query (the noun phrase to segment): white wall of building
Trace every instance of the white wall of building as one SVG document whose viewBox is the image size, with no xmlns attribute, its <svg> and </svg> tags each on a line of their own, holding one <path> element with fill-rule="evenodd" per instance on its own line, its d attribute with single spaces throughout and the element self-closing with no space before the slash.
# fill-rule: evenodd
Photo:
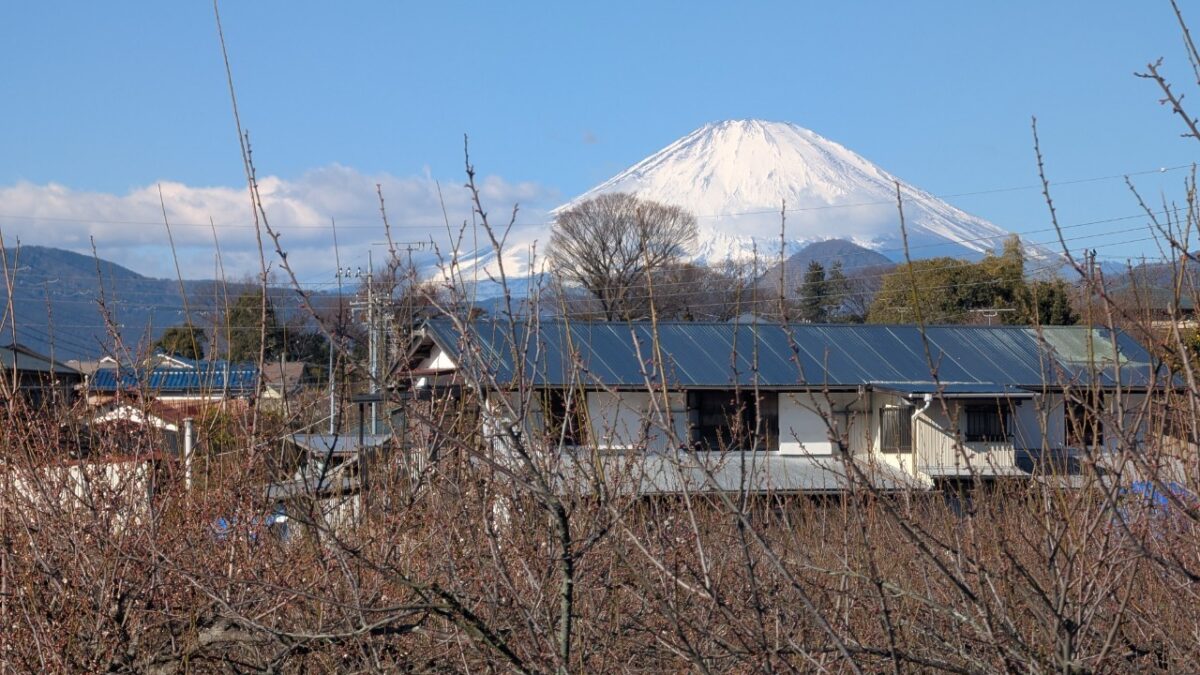
<svg viewBox="0 0 1200 675">
<path fill-rule="evenodd" d="M 924 404 L 920 401 L 916 402 L 916 406 L 906 399 L 900 396 L 878 392 L 873 392 L 866 397 L 867 408 L 860 418 L 869 430 L 868 442 L 864 448 L 865 453 L 870 455 L 871 459 L 896 468 L 910 474 L 913 472 L 913 453 L 883 452 L 880 431 L 880 411 L 884 408 L 901 408 L 903 414 L 910 417 Z"/>
<path fill-rule="evenodd" d="M 0 473 L 0 499 L 28 511 L 48 509 L 80 509 L 107 515 L 115 529 L 138 523 L 148 514 L 154 488 L 154 463 L 149 460 L 116 460 L 112 461 L 83 461 L 36 467 L 11 467 Z"/>
<path fill-rule="evenodd" d="M 1147 398 L 1145 394 L 1120 394 L 1120 409 L 1122 413 L 1123 421 L 1122 425 L 1117 424 L 1116 413 L 1118 406 L 1117 396 L 1114 394 L 1106 398 L 1105 404 L 1109 413 L 1105 418 L 1104 439 L 1106 448 L 1115 451 L 1120 444 L 1122 436 L 1120 426 L 1124 426 L 1124 435 L 1140 445 L 1145 441 L 1147 421 L 1142 411 Z"/>
<path fill-rule="evenodd" d="M 1014 445 L 1018 448 L 1037 449 L 1049 448 L 1054 449 L 1067 447 L 1067 413 L 1063 394 L 1056 394 L 1039 395 L 1018 408 L 1013 420 Z M 1138 414 L 1145 401 L 1145 394 L 1120 394 L 1125 427 L 1139 444 L 1145 440 L 1145 420 Z M 1104 446 L 1110 450 L 1116 449 L 1120 436 L 1115 417 L 1117 403 L 1115 394 L 1110 392 L 1105 396 L 1104 435 Z"/>
<path fill-rule="evenodd" d="M 593 442 L 601 449 L 611 450 L 643 448 L 649 451 L 661 451 L 673 448 L 670 430 L 673 426 L 676 443 L 686 443 L 689 438 L 686 395 L 681 392 L 671 392 L 668 397 L 670 410 L 662 410 L 662 415 L 654 411 L 663 407 L 663 397 L 662 393 L 638 392 L 601 392 L 594 391 L 586 393 Z"/>
<path fill-rule="evenodd" d="M 817 392 L 779 392 L 779 453 L 791 455 L 831 455 L 838 451 L 838 446 L 830 434 L 847 442 L 851 453 L 859 454 L 869 448 L 873 436 L 870 425 L 871 415 L 866 398 L 855 394 L 828 394 Z"/>
<path fill-rule="evenodd" d="M 1065 442 L 1065 412 L 1062 396 L 1057 394 L 1038 394 L 1032 399 L 1026 400 L 1015 408 L 1010 427 L 1013 434 L 1013 443 L 1016 448 L 1038 450 L 1045 448 L 1061 448 Z"/>
<path fill-rule="evenodd" d="M 418 364 L 418 369 L 430 369 L 437 370 L 452 369 L 456 367 L 454 363 L 444 351 L 434 344 L 428 357 L 427 357 Z"/>
</svg>

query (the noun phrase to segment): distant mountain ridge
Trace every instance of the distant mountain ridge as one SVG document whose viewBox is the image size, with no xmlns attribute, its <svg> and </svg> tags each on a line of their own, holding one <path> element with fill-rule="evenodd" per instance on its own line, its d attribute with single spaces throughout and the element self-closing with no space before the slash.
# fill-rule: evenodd
<svg viewBox="0 0 1200 675">
<path fill-rule="evenodd" d="M 103 354 L 110 342 L 110 328 L 101 309 L 102 299 L 112 323 L 111 327 L 131 349 L 157 338 L 166 327 L 184 322 L 183 297 L 177 280 L 154 279 L 109 261 L 57 248 L 40 246 L 22 246 L 4 250 L 9 278 L 13 282 L 11 317 L 0 333 L 4 341 L 12 341 L 15 322 L 16 341 L 60 361 L 73 358 L 94 358 Z M 189 296 L 200 293 L 206 282 L 187 281 L 183 286 Z"/>
<path fill-rule="evenodd" d="M 806 270 L 813 261 L 820 263 L 827 272 L 837 263 L 841 263 L 845 276 L 852 277 L 866 275 L 877 275 L 883 270 L 891 269 L 896 263 L 882 254 L 844 239 L 832 239 L 810 243 L 782 262 L 774 265 L 759 277 L 759 286 L 778 294 L 782 272 L 784 295 L 788 297 L 796 297 L 803 283 Z"/>
<path fill-rule="evenodd" d="M 97 279 L 97 273 L 111 279 L 149 279 L 147 277 L 120 265 L 63 249 L 43 246 L 22 246 L 18 248 L 9 248 L 4 251 L 9 268 L 17 275 L 24 277 L 26 271 L 45 276 L 47 281 L 64 278 L 71 279 L 88 279 L 94 283 Z"/>
<path fill-rule="evenodd" d="M 836 263 L 841 263 L 845 271 L 896 265 L 895 261 L 881 253 L 843 239 L 830 239 L 812 242 L 784 261 L 785 267 L 804 269 L 813 261 L 819 262 L 827 269 Z M 778 264 L 771 270 L 778 273 Z"/>
<path fill-rule="evenodd" d="M 110 329 L 117 333 L 126 347 L 133 350 L 148 348 L 167 328 L 184 323 L 188 319 L 201 328 L 210 328 L 220 317 L 220 306 L 226 291 L 231 299 L 249 287 L 241 283 L 220 284 L 211 280 L 184 280 L 181 289 L 179 280 L 148 277 L 112 262 L 53 247 L 23 246 L 4 250 L 9 278 L 13 282 L 11 315 L 0 332 L 0 342 L 12 342 L 15 321 L 17 342 L 57 360 L 98 358 L 113 344 Z M 297 308 L 293 293 L 281 288 L 272 290 L 271 294 L 281 321 Z M 112 326 L 101 310 L 102 299 Z"/>
</svg>

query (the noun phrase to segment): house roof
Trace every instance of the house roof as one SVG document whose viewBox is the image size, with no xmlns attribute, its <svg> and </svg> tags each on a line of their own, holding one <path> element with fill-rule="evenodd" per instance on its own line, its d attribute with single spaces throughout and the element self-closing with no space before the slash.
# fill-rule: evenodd
<svg viewBox="0 0 1200 675">
<path fill-rule="evenodd" d="M 1079 385 L 1147 387 L 1165 375 L 1161 366 L 1144 348 L 1124 332 L 1090 327 L 936 326 L 892 325 L 749 324 L 684 322 L 646 322 L 600 322 L 549 320 L 518 322 L 514 333 L 506 321 L 478 320 L 465 324 L 472 339 L 467 342 L 450 319 L 434 319 L 425 323 L 425 334 L 462 367 L 486 369 L 501 384 L 523 379 L 540 386 L 600 385 L 617 388 L 645 388 L 649 381 L 684 388 L 755 386 L 770 388 L 818 387 L 851 388 L 868 385 L 913 391 L 953 385 L 971 393 Z M 661 365 L 656 360 L 656 348 L 662 352 Z"/>
<path fill-rule="evenodd" d="M 116 369 L 100 369 L 92 377 L 89 386 L 93 392 L 144 391 L 160 394 L 211 394 L 244 395 L 254 392 L 259 370 L 252 364 L 234 364 L 219 362 L 202 362 L 193 368 Z"/>
<path fill-rule="evenodd" d="M 210 410 L 218 409 L 218 405 L 193 402 L 189 403 L 154 401 L 133 403 L 117 400 L 98 409 L 91 422 L 93 424 L 105 424 L 113 422 L 130 422 L 138 425 L 145 424 L 159 428 L 175 431 L 182 427 L 184 420 L 199 418 Z M 225 409 L 223 402 L 219 408 Z"/>
<path fill-rule="evenodd" d="M 293 389 L 300 385 L 305 375 L 306 363 L 302 361 L 289 361 L 284 363 L 274 362 L 265 362 L 262 367 L 262 375 L 265 384 L 276 388 Z"/>
<path fill-rule="evenodd" d="M 45 373 L 68 376 L 81 376 L 80 372 L 74 368 L 54 360 L 17 343 L 10 343 L 9 345 L 0 347 L 0 365 L 3 369 Z"/>
</svg>

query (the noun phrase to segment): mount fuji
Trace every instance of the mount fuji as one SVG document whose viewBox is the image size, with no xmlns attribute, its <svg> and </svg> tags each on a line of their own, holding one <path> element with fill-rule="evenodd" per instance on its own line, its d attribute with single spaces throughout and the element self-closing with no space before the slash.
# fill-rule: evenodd
<svg viewBox="0 0 1200 675">
<path fill-rule="evenodd" d="M 903 258 L 903 244 L 896 201 L 897 183 L 903 202 L 910 254 L 914 259 L 943 255 L 976 258 L 999 248 L 1010 233 L 899 179 L 849 149 L 814 132 L 791 123 L 754 120 L 730 120 L 705 125 L 551 212 L 558 213 L 602 193 L 627 192 L 646 199 L 684 207 L 697 216 L 698 236 L 692 255 L 698 264 L 747 260 L 756 253 L 762 260 L 780 257 L 781 211 L 786 203 L 783 237 L 785 258 L 814 242 L 839 238 L 878 252 L 896 260 Z M 1026 245 L 1027 256 L 1041 260 L 1053 257 L 1047 250 Z"/>
</svg>

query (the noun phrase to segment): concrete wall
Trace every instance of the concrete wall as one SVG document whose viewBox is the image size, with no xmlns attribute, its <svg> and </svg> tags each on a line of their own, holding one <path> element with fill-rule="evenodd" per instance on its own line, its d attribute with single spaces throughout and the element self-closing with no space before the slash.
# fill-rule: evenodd
<svg viewBox="0 0 1200 675">
<path fill-rule="evenodd" d="M 1026 400 L 1015 408 L 1010 428 L 1013 434 L 1013 443 L 1016 448 L 1037 450 L 1045 448 L 1061 448 L 1065 442 L 1065 412 L 1062 396 L 1057 394 L 1037 395 L 1032 399 Z"/>
<path fill-rule="evenodd" d="M 838 444 L 831 438 L 831 434 L 847 443 L 852 454 L 861 454 L 869 448 L 874 436 L 870 422 L 872 417 L 866 397 L 847 393 L 828 394 L 803 392 L 780 392 L 779 397 L 779 453 L 790 455 L 830 455 L 838 451 Z"/>
<path fill-rule="evenodd" d="M 654 412 L 656 406 L 661 408 L 663 397 L 661 393 L 639 392 L 593 392 L 586 393 L 592 438 L 599 448 L 610 450 L 637 448 L 644 448 L 649 451 L 662 451 L 673 447 L 669 430 L 673 427 L 676 442 L 686 443 L 689 438 L 686 394 L 679 392 L 668 394 L 670 410 L 658 415 Z"/>
<path fill-rule="evenodd" d="M 1140 411 L 1146 400 L 1146 394 L 1122 394 L 1120 398 L 1120 408 L 1123 414 L 1123 424 L 1127 435 L 1135 442 L 1139 444 L 1145 442 L 1147 421 Z M 1105 419 L 1104 437 L 1105 445 L 1109 450 L 1116 450 L 1120 442 L 1120 430 L 1116 421 L 1117 397 L 1113 395 L 1106 398 L 1105 404 L 1109 414 Z"/>
<path fill-rule="evenodd" d="M 1017 408 L 1013 421 L 1014 444 L 1017 448 L 1034 449 L 1054 449 L 1067 447 L 1067 415 L 1063 394 L 1039 395 Z M 1124 412 L 1124 424 L 1132 433 L 1133 438 L 1139 443 L 1145 441 L 1145 421 L 1138 415 L 1139 407 L 1145 403 L 1145 394 L 1121 394 L 1121 406 Z M 1115 450 L 1119 440 L 1118 430 L 1115 418 L 1118 397 L 1110 392 L 1105 398 L 1104 433 L 1104 446 L 1110 450 Z"/>
</svg>

